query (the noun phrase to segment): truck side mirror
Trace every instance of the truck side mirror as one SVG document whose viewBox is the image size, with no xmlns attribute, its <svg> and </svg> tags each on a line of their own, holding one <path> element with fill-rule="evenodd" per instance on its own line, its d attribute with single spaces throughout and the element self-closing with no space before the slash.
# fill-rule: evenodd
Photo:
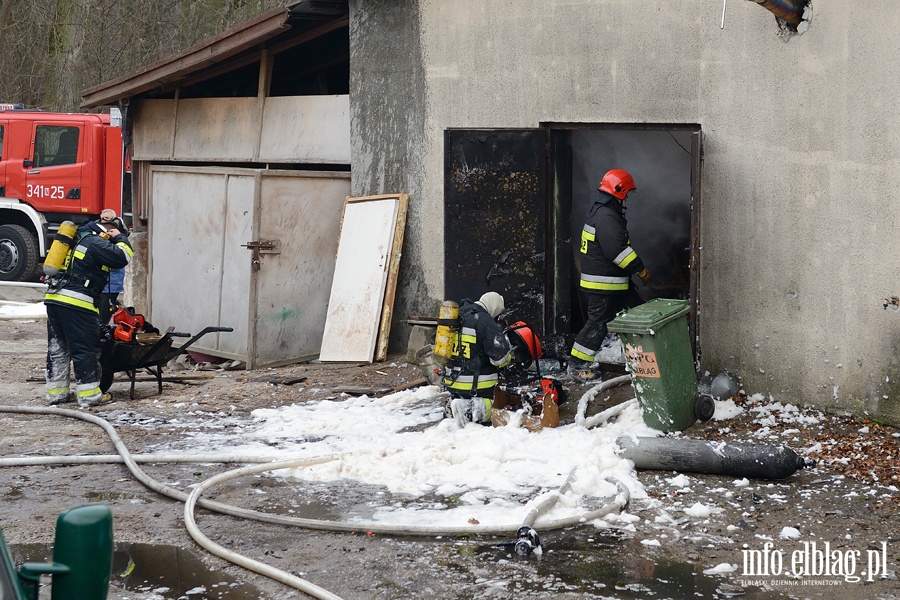
<svg viewBox="0 0 900 600">
<path fill-rule="evenodd" d="M 19 572 L 24 584 L 33 584 L 36 591 L 41 574 L 50 574 L 52 578 L 52 598 L 79 598 L 85 600 L 103 600 L 107 599 L 113 556 L 113 534 L 111 510 L 104 504 L 91 504 L 70 509 L 60 514 L 57 519 L 52 563 L 25 563 L 20 566 Z"/>
<path fill-rule="evenodd" d="M 31 159 L 25 159 L 23 162 L 23 167 L 27 169 L 32 167 L 34 163 Z"/>
</svg>

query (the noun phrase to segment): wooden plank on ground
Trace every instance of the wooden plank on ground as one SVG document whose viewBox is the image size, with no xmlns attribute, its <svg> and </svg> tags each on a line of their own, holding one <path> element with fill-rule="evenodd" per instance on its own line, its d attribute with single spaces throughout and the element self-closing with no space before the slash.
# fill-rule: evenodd
<svg viewBox="0 0 900 600">
<path fill-rule="evenodd" d="M 365 395 L 369 396 L 389 392 L 392 390 L 392 386 L 361 386 L 345 385 L 336 387 L 331 390 L 334 393 L 346 393 L 352 395 Z"/>
</svg>

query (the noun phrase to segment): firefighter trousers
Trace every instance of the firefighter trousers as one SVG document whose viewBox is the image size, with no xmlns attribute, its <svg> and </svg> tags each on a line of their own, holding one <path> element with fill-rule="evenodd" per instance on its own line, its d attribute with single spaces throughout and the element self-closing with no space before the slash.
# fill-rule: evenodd
<svg viewBox="0 0 900 600">
<path fill-rule="evenodd" d="M 590 292 L 584 292 L 587 305 L 587 318 L 583 327 L 576 337 L 571 354 L 576 360 L 585 363 L 591 363 L 599 350 L 608 332 L 607 324 L 622 310 L 634 307 L 642 303 L 641 298 L 631 286 L 627 292 L 619 294 L 606 294 Z"/>
<path fill-rule="evenodd" d="M 65 401 L 69 393 L 70 361 L 74 366 L 77 399 L 80 404 L 96 402 L 102 395 L 100 388 L 101 369 L 100 364 L 101 342 L 99 317 L 96 313 L 78 308 L 47 303 L 48 343 L 47 362 L 45 375 L 47 400 L 54 404 Z"/>
</svg>

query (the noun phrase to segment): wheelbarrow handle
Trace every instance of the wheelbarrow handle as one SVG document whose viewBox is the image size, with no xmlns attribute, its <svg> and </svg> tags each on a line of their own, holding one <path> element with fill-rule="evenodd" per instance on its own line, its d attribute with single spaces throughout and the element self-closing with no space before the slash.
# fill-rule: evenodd
<svg viewBox="0 0 900 600">
<path fill-rule="evenodd" d="M 208 333 L 215 332 L 230 332 L 234 329 L 230 327 L 220 327 L 210 326 L 203 329 L 191 338 L 189 334 L 171 334 L 181 337 L 190 337 L 190 339 L 182 345 L 174 350 L 166 359 L 170 360 L 176 356 L 184 352 L 196 341 Z"/>
<path fill-rule="evenodd" d="M 148 365 L 144 361 L 153 356 L 158 349 L 168 345 L 172 337 L 185 337 L 190 334 L 179 333 L 171 331 L 168 331 L 160 337 L 160 339 L 146 349 L 135 362 L 134 368 L 144 368 Z"/>
</svg>

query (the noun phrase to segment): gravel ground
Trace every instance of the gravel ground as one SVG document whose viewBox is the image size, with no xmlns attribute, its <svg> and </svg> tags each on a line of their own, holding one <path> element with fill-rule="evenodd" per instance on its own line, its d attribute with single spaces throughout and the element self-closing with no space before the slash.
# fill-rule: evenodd
<svg viewBox="0 0 900 600">
<path fill-rule="evenodd" d="M 632 502 L 620 518 L 610 518 L 604 530 L 587 525 L 547 534 L 545 541 L 553 550 L 539 559 L 518 560 L 496 539 L 429 539 L 316 531 L 252 522 L 198 509 L 198 521 L 204 533 L 220 545 L 305 578 L 344 598 L 698 598 L 899 598 L 900 535 L 897 431 L 878 424 L 741 394 L 731 399 L 742 411 L 736 418 L 697 424 L 684 433 L 691 438 L 787 445 L 819 464 L 779 481 L 743 480 L 739 477 L 653 471 L 638 473 L 650 498 Z M 167 585 L 130 585 L 128 576 L 114 582 L 110 598 L 299 598 L 307 596 L 204 552 L 185 532 L 182 503 L 166 498 L 140 484 L 123 465 L 0 467 L 1 525 L 18 558 L 32 558 L 50 545 L 55 517 L 62 510 L 87 502 L 104 502 L 113 509 L 117 544 L 115 571 L 132 561 Z M 166 384 L 158 396 L 155 382 L 137 382 L 134 400 L 128 400 L 128 381 L 117 380 L 111 389 L 119 401 L 88 411 L 111 422 L 132 453 L 160 452 L 183 444 L 188 430 L 228 434 L 230 425 L 249 420 L 252 409 L 319 401 L 339 386 L 400 387 L 411 385 L 423 376 L 419 368 L 395 357 L 376 365 L 297 365 L 253 371 L 186 372 L 197 379 Z M 257 475 L 235 485 L 224 485 L 215 499 L 278 513 L 296 512 L 312 518 L 334 518 L 365 503 L 374 491 L 363 487 L 289 484 Z M 114 453 L 106 433 L 73 418 L 0 413 L 0 451 L 4 457 Z M 0 320 L 0 405 L 45 407 L 41 381 L 46 342 L 44 321 Z M 783 556 L 785 568 L 793 555 L 814 543 L 820 552 L 828 544 L 832 572 L 798 577 L 747 575 L 742 572 L 744 552 L 770 550 L 768 556 Z M 154 478 L 183 489 L 235 465 L 144 465 Z M 599 396 L 590 409 L 594 413 L 634 396 L 626 385 Z M 571 422 L 576 401 L 589 387 L 569 384 L 570 403 L 561 408 L 561 423 Z M 876 558 L 885 560 L 873 581 L 852 581 Z M 35 293 L 0 289 L 0 299 L 31 300 Z M 171 584 L 174 578 L 185 582 L 180 590 Z M 303 385 L 289 381 L 306 377 Z"/>
</svg>

